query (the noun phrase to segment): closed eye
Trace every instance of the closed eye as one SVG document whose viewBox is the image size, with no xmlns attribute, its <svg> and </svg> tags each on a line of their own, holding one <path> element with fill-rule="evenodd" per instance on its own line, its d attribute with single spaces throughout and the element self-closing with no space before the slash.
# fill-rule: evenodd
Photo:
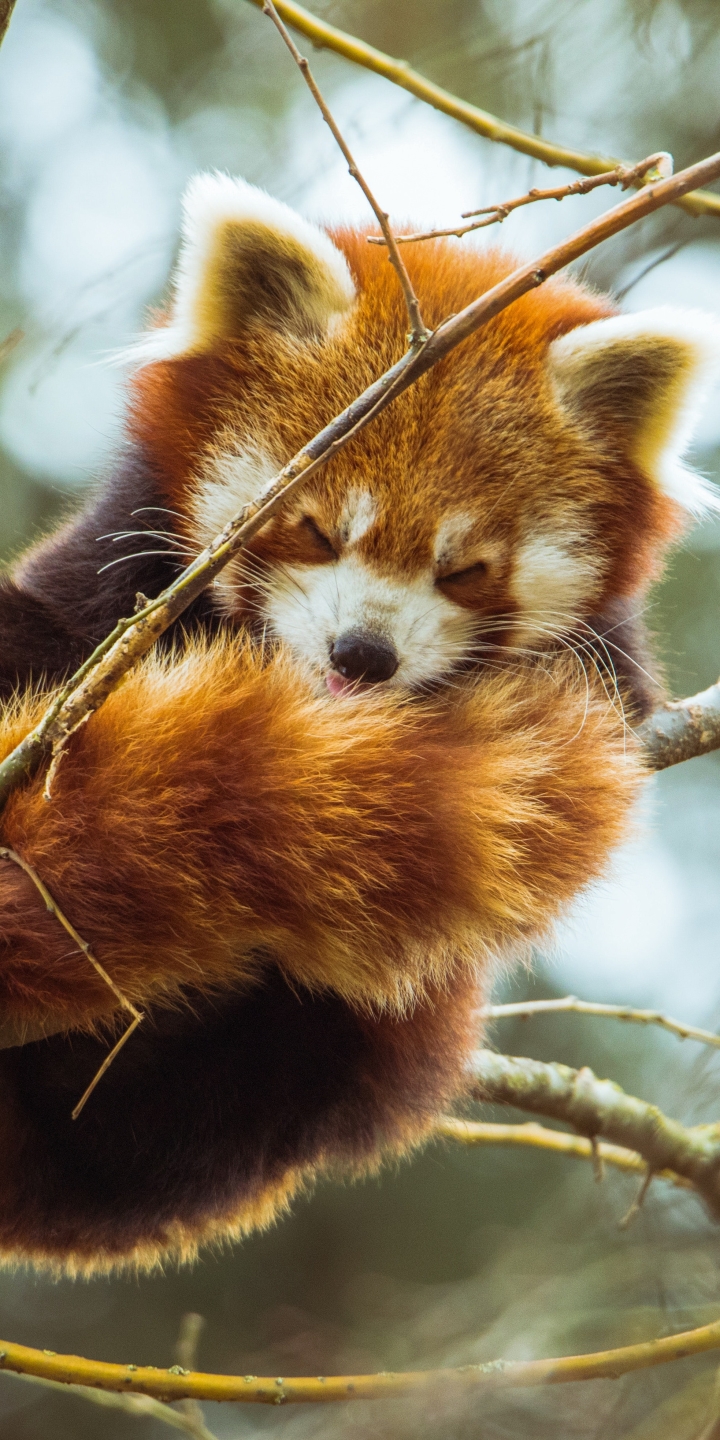
<svg viewBox="0 0 720 1440">
<path fill-rule="evenodd" d="M 337 552 L 334 546 L 330 540 L 319 527 L 311 515 L 304 515 L 300 522 L 301 525 L 319 548 L 328 558 L 337 558 Z"/>
<path fill-rule="evenodd" d="M 437 584 L 443 584 L 461 582 L 479 578 L 487 574 L 488 566 L 485 561 L 479 561 L 462 570 L 438 577 Z"/>
</svg>

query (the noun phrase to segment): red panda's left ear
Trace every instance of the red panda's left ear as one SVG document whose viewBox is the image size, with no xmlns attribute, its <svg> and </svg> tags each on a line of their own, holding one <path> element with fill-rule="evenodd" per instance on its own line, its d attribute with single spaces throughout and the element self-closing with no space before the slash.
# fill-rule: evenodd
<svg viewBox="0 0 720 1440">
<path fill-rule="evenodd" d="M 661 308 L 637 314 L 616 316 L 580 326 L 553 342 L 549 351 L 550 372 L 560 402 L 582 426 L 620 447 L 658 487 L 691 513 L 700 514 L 709 509 L 720 509 L 720 497 L 703 478 L 683 464 L 683 456 L 695 429 L 699 413 L 711 381 L 720 370 L 720 327 L 711 317 L 699 312 Z"/>
<path fill-rule="evenodd" d="M 211 351 L 222 342 L 241 338 L 249 331 L 264 329 L 289 334 L 300 340 L 324 336 L 351 305 L 356 294 L 345 258 L 324 231 L 266 192 L 239 179 L 215 172 L 197 175 L 188 186 L 183 200 L 184 222 L 169 324 L 153 330 L 126 354 L 141 362 Z"/>
</svg>

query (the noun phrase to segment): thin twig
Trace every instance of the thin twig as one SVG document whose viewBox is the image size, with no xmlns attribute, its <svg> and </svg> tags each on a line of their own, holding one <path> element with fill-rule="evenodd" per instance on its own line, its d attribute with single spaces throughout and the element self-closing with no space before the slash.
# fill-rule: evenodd
<svg viewBox="0 0 720 1440">
<path fill-rule="evenodd" d="M 507 145 L 550 166 L 562 166 L 588 176 L 594 176 L 614 169 L 622 162 L 616 157 L 600 156 L 551 142 L 537 134 L 526 132 L 473 105 L 430 81 L 402 60 L 397 60 L 317 17 L 293 0 L 276 0 L 276 6 L 283 19 L 308 38 L 319 48 L 327 48 L 365 69 L 378 74 L 491 141 Z M 673 202 L 691 214 L 711 214 L 720 217 L 720 196 L 704 190 L 697 190 Z M 265 0 L 251 0 L 260 9 Z"/>
<path fill-rule="evenodd" d="M 643 181 L 669 177 L 673 172 L 673 160 L 669 152 L 659 152 L 632 166 L 618 165 L 615 169 L 594 177 L 549 189 L 533 188 L 522 195 L 506 202 L 463 213 L 463 220 L 473 216 L 484 217 L 454 228 L 432 229 L 427 231 L 395 236 L 396 244 L 409 243 L 445 237 L 461 237 L 471 232 L 502 222 L 515 210 L 527 205 L 550 199 L 560 201 L 572 195 L 584 195 L 602 186 L 619 186 L 624 190 Z M 368 244 L 382 245 L 386 242 L 382 237 L 368 236 Z"/>
<path fill-rule="evenodd" d="M 85 956 L 125 1009 L 129 1010 L 137 1022 L 144 1017 L 126 997 L 93 954 L 87 942 L 83 940 L 50 893 L 42 880 L 32 866 L 13 850 L 4 846 L 0 846 L 0 857 L 11 861 L 25 872 L 39 891 L 49 912 L 53 914 L 73 940 L 77 947 Z"/>
<path fill-rule="evenodd" d="M 382 209 L 361 172 L 311 72 L 307 58 L 301 55 L 271 0 L 264 0 L 263 11 L 274 23 L 302 74 L 304 79 L 348 165 L 350 175 L 357 182 L 373 211 L 382 231 L 382 239 L 378 242 L 387 245 L 389 259 L 398 276 L 407 307 L 410 325 L 410 345 L 416 348 L 423 344 L 430 334 L 423 321 L 418 300 L 398 248 L 389 221 L 389 214 Z"/>
<path fill-rule="evenodd" d="M 10 331 L 0 343 L 0 363 L 4 363 L 5 359 L 10 355 L 17 346 L 24 338 L 25 332 L 21 327 L 16 327 Z M 0 10 L 0 43 L 2 38 L 2 14 Z"/>
<path fill-rule="evenodd" d="M 51 750 L 99 707 L 139 659 L 285 503 L 288 498 L 396 398 L 473 333 L 513 303 L 597 245 L 693 189 L 698 184 L 720 178 L 720 154 L 716 154 L 666 180 L 653 183 L 586 226 L 538 259 L 516 270 L 437 328 L 419 351 L 411 349 L 300 450 L 256 498 L 240 512 L 178 578 L 138 614 L 122 620 L 60 690 L 38 724 L 0 764 L 0 807 L 17 784 L 35 774 Z"/>
<path fill-rule="evenodd" d="M 569 1124 L 581 1135 L 607 1140 L 637 1152 L 652 1172 L 671 1171 L 690 1182 L 715 1218 L 720 1217 L 720 1125 L 686 1127 L 644 1101 L 626 1093 L 612 1081 L 600 1079 L 587 1067 L 577 1070 L 558 1063 L 550 1064 L 526 1058 L 506 1056 L 484 1049 L 475 1053 L 472 1070 L 476 1080 L 475 1098 L 483 1102 L 506 1104 Z"/>
<path fill-rule="evenodd" d="M 0 857 L 14 863 L 28 876 L 39 892 L 48 911 L 52 913 L 118 1000 L 121 1006 L 132 1014 L 133 1020 L 104 1061 L 72 1112 L 72 1120 L 76 1119 L 101 1078 L 144 1017 L 123 993 L 91 951 L 89 944 L 82 938 L 55 900 L 34 868 L 16 852 L 8 847 L 0 846 Z"/>
<path fill-rule="evenodd" d="M 200 1336 L 205 1324 L 204 1316 L 194 1312 L 187 1312 L 182 1318 L 176 1349 L 176 1362 L 185 1372 L 194 1370 L 197 1363 L 197 1352 Z M 202 1440 L 207 1436 L 203 1412 L 199 1402 L 191 1397 L 178 1401 L 178 1410 L 186 1417 L 188 1431 Z"/>
<path fill-rule="evenodd" d="M 590 1138 L 553 1129 L 531 1122 L 512 1124 L 465 1120 L 452 1117 L 443 1117 L 433 1126 L 433 1135 L 439 1139 L 449 1139 L 468 1146 L 492 1145 L 539 1149 L 571 1158 L 579 1158 L 596 1163 L 595 1158 L 602 1164 L 606 1163 L 625 1172 L 642 1175 L 646 1173 L 647 1165 L 638 1153 L 626 1147 L 599 1141 L 594 1136 Z M 671 1170 L 655 1171 L 656 1177 L 685 1190 L 695 1189 L 691 1181 Z"/>
<path fill-rule="evenodd" d="M 72 1120 L 76 1120 L 82 1111 L 86 1103 L 102 1078 L 144 1017 L 142 1013 L 136 1012 L 136 1016 L 120 1037 L 97 1071 L 71 1113 Z"/>
<path fill-rule="evenodd" d="M 515 1017 L 528 1019 L 541 1014 L 569 1012 L 624 1021 L 644 1025 L 656 1025 L 674 1034 L 681 1039 L 691 1039 L 720 1049 L 720 1035 L 673 1019 L 656 1010 L 631 1008 L 625 1006 L 583 1001 L 574 996 L 570 995 L 559 999 L 529 1001 L 490 1006 L 484 1008 L 481 1015 L 486 1019 L 497 1019 Z"/>
<path fill-rule="evenodd" d="M 696 1329 L 632 1345 L 586 1354 L 525 1361 L 496 1361 L 453 1368 L 411 1372 L 286 1378 L 224 1375 L 193 1372 L 184 1375 L 178 1366 L 165 1371 L 152 1367 L 125 1366 L 71 1355 L 58 1355 L 0 1340 L 0 1369 L 131 1394 L 147 1394 L 167 1402 L 187 1397 L 203 1400 L 269 1404 L 347 1402 L 351 1400 L 386 1398 L 437 1391 L 441 1385 L 464 1385 L 476 1392 L 529 1387 L 615 1377 L 720 1348 L 720 1320 Z"/>
<path fill-rule="evenodd" d="M 618 1228 L 623 1231 L 628 1229 L 639 1213 L 643 1205 L 652 1182 L 655 1177 L 655 1171 L 648 1165 L 637 1194 L 625 1214 L 618 1223 Z"/>
</svg>

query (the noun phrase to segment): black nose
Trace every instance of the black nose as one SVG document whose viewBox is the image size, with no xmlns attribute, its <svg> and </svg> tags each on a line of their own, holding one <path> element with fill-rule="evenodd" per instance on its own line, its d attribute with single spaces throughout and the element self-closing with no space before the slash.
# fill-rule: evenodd
<svg viewBox="0 0 720 1440">
<path fill-rule="evenodd" d="M 367 631 L 356 630 L 343 633 L 335 642 L 330 653 L 330 659 L 333 666 L 346 680 L 377 683 L 389 680 L 397 670 L 399 662 L 394 648 L 388 640 Z"/>
</svg>

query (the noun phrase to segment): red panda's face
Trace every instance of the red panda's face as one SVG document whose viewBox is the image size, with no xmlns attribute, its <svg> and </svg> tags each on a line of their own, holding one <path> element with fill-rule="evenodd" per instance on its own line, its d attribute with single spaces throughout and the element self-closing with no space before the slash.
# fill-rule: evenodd
<svg viewBox="0 0 720 1440">
<path fill-rule="evenodd" d="M 516 653 L 542 649 L 560 636 L 583 647 L 589 622 L 610 600 L 641 595 L 683 513 L 709 503 L 704 484 L 681 465 L 690 409 L 720 347 L 715 330 L 702 318 L 669 311 L 625 317 L 572 282 L 552 282 L 497 317 L 389 407 L 293 499 L 216 582 L 215 596 L 224 613 L 284 642 L 333 694 L 359 682 L 412 690 L 445 681 L 470 663 L 500 664 Z M 331 239 L 268 197 L 226 177 L 199 177 L 187 201 L 187 227 L 171 324 L 150 334 L 139 353 L 152 362 L 137 377 L 134 428 L 165 478 L 169 504 L 183 516 L 182 529 L 199 548 L 213 538 L 300 447 L 403 352 L 407 325 L 399 288 L 385 256 L 354 232 Z M 434 325 L 508 273 L 504 256 L 450 244 L 417 247 L 407 259 L 427 320 Z"/>
</svg>

